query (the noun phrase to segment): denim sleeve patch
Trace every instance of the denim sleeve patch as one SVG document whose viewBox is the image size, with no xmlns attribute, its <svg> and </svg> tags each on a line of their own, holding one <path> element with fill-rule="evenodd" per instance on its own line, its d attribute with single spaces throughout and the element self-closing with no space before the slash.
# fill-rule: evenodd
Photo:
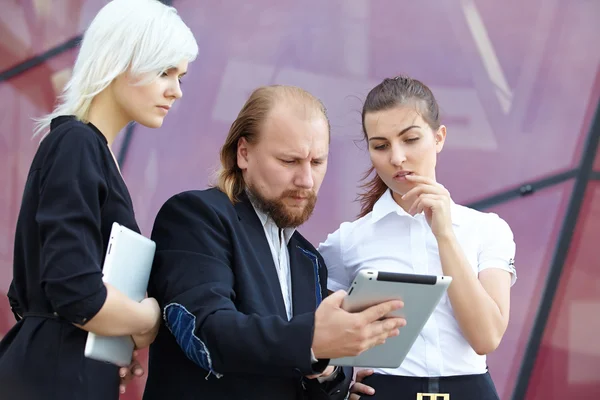
<svg viewBox="0 0 600 400">
<path fill-rule="evenodd" d="M 297 247 L 312 261 L 314 270 L 315 278 L 315 286 L 316 306 L 318 307 L 322 300 L 322 295 L 320 282 L 319 267 L 320 269 L 319 261 L 317 255 L 298 246 Z"/>
<path fill-rule="evenodd" d="M 163 317 L 168 328 L 174 336 L 177 342 L 188 358 L 202 368 L 212 373 L 219 379 L 222 375 L 216 372 L 212 368 L 212 363 L 209 351 L 203 341 L 194 334 L 196 317 L 186 309 L 183 305 L 176 303 L 172 303 L 165 306 Z"/>
</svg>

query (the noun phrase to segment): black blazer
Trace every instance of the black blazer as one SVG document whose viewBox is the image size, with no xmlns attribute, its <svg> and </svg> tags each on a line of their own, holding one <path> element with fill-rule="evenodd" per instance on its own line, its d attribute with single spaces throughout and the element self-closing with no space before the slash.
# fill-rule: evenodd
<svg viewBox="0 0 600 400">
<path fill-rule="evenodd" d="M 233 205 L 224 193 L 216 189 L 184 192 L 169 199 L 158 213 L 152 234 L 157 247 L 148 293 L 157 299 L 164 310 L 164 323 L 155 342 L 150 348 L 148 377 L 144 395 L 145 400 L 184 399 L 314 399 L 343 398 L 347 392 L 351 373 L 342 371 L 334 381 L 320 384 L 303 376 L 323 371 L 329 359 L 312 364 L 310 355 L 314 326 L 314 313 L 319 303 L 327 294 L 327 269 L 322 258 L 311 244 L 296 231 L 288 243 L 292 284 L 293 318 L 288 321 L 278 278 L 270 248 L 261 223 L 247 197 Z"/>
</svg>

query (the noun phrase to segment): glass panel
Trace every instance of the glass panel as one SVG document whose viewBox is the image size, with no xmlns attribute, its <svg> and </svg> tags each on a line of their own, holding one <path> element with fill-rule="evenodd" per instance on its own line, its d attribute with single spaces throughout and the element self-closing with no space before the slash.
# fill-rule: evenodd
<svg viewBox="0 0 600 400">
<path fill-rule="evenodd" d="M 600 53 L 576 45 L 600 33 L 595 17 L 600 11 L 599 2 L 535 1 L 525 6 L 513 0 L 506 5 L 487 0 L 468 0 L 444 7 L 431 0 L 407 4 L 390 1 L 337 0 L 324 3 L 314 0 L 299 4 L 262 0 L 238 6 L 228 3 L 199 3 L 192 0 L 176 0 L 174 4 L 197 36 L 202 50 L 199 60 L 192 64 L 184 86 L 185 95 L 177 111 L 173 109 L 161 133 L 141 134 L 147 141 L 132 150 L 140 153 L 130 159 L 143 160 L 160 150 L 147 179 L 165 194 L 184 188 L 204 186 L 208 172 L 218 160 L 217 152 L 230 124 L 250 91 L 261 84 L 280 83 L 298 84 L 320 96 L 328 107 L 333 128 L 330 170 L 326 182 L 336 182 L 332 208 L 339 219 L 357 207 L 347 206 L 356 194 L 356 182 L 368 163 L 368 157 L 352 140 L 361 138 L 359 113 L 365 93 L 383 76 L 407 72 L 430 84 L 440 101 L 444 120 L 448 127 L 448 140 L 439 162 L 438 177 L 460 203 L 466 203 L 532 180 L 572 168 L 579 162 L 581 142 L 587 131 L 586 110 L 590 99 L 599 98 L 593 84 L 600 61 Z M 140 206 L 151 214 L 157 210 L 157 204 Z M 567 86 L 563 77 L 577 75 Z M 510 21 L 510 35 L 505 28 Z"/>
<path fill-rule="evenodd" d="M 536 1 L 524 7 L 512 0 L 508 6 L 494 2 L 468 0 L 444 7 L 431 0 L 407 4 L 389 1 L 371 2 L 364 0 L 320 2 L 313 0 L 299 4 L 262 0 L 236 7 L 227 2 L 199 4 L 191 0 L 178 0 L 174 3 L 199 39 L 202 55 L 191 67 L 184 88 L 186 94 L 175 118 L 171 118 L 163 130 L 170 140 L 161 149 L 178 155 L 177 162 L 194 165 L 193 177 L 181 176 L 181 182 L 169 184 L 180 188 L 204 183 L 205 167 L 217 161 L 216 152 L 230 124 L 250 91 L 258 85 L 274 83 L 296 84 L 311 91 L 323 99 L 329 110 L 333 128 L 332 156 L 336 164 L 328 178 L 348 182 L 347 191 L 338 192 L 339 203 L 345 203 L 356 195 L 355 184 L 367 161 L 352 140 L 361 138 L 359 113 L 365 93 L 382 77 L 404 71 L 430 84 L 442 107 L 443 121 L 448 125 L 448 140 L 439 162 L 439 180 L 451 190 L 458 202 L 469 202 L 523 183 L 572 168 L 579 162 L 581 142 L 588 127 L 588 102 L 598 98 L 597 86 L 593 85 L 600 60 L 600 53 L 577 45 L 600 33 L 595 17 L 600 11 L 600 3 L 559 1 L 544 2 Z M 185 158 L 198 139 L 203 143 L 188 162 Z M 171 160 L 162 158 L 161 168 L 170 169 Z M 564 75 L 579 77 L 565 85 Z M 505 30 L 509 20 L 512 33 Z M 149 152 L 145 146 L 138 151 Z"/>
<path fill-rule="evenodd" d="M 600 376 L 597 368 L 600 363 L 600 345 L 597 339 L 600 328 L 600 272 L 598 260 L 598 237 L 600 237 L 600 182 L 591 181 L 586 192 L 579 217 L 559 283 L 529 386 L 526 398 L 532 400 L 553 398 L 562 399 L 588 398 L 593 399 L 600 397 Z"/>
<path fill-rule="evenodd" d="M 6 295 L 4 291 L 0 291 L 0 341 L 4 336 L 12 327 L 15 323 L 15 320 L 10 308 Z"/>
<path fill-rule="evenodd" d="M 488 365 L 501 399 L 508 399 L 513 391 L 524 352 L 531 331 L 546 277 L 554 252 L 559 231 L 562 225 L 566 209 L 574 183 L 570 181 L 559 185 L 551 187 L 527 197 L 520 198 L 495 206 L 487 211 L 496 213 L 505 220 L 512 228 L 517 246 L 515 265 L 517 269 L 518 279 L 511 291 L 510 323 L 499 348 L 488 357 Z"/>
<path fill-rule="evenodd" d="M 61 89 L 70 72 L 71 66 L 74 60 L 74 54 L 71 50 L 8 81 L 0 82 L 0 124 L 3 128 L 0 132 L 0 170 L 5 171 L 0 177 L 0 185 L 3 189 L 3 194 L 0 198 L 0 209 L 5 210 L 0 216 L 0 293 L 4 293 L 10 282 L 9 278 L 12 274 L 12 255 L 14 239 L 14 231 L 23 188 L 33 155 L 37 146 L 38 139 L 32 139 L 33 122 L 31 118 L 38 117 L 51 110 L 55 100 L 57 91 Z"/>
<path fill-rule="evenodd" d="M 109 0 L 66 0 L 55 2 L 40 0 L 31 0 L 29 1 L 3 1 L 0 7 L 0 72 L 4 71 L 27 59 L 40 54 L 80 34 L 102 6 Z"/>
</svg>

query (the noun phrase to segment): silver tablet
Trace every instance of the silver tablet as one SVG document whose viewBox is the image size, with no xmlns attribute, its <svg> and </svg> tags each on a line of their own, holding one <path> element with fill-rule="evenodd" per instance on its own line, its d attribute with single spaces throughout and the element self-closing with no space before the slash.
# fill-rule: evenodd
<svg viewBox="0 0 600 400">
<path fill-rule="evenodd" d="M 330 365 L 382 368 L 398 368 L 401 364 L 429 318 L 445 293 L 452 280 L 450 276 L 419 275 L 388 272 L 366 269 L 359 271 L 353 282 L 341 307 L 350 312 L 359 312 L 369 307 L 386 301 L 401 299 L 404 303 L 404 307 L 387 315 L 406 318 L 407 325 L 400 329 L 400 335 L 387 339 L 386 343 L 372 348 L 355 357 L 345 357 L 331 360 Z"/>
<path fill-rule="evenodd" d="M 155 251 L 155 242 L 117 223 L 113 223 L 103 268 L 103 280 L 110 284 L 133 300 L 140 302 L 145 298 L 148 283 Z M 118 337 L 110 337 L 102 336 L 89 332 L 87 339 L 84 353 L 86 357 L 115 364 L 119 366 L 126 366 L 131 363 L 134 343 L 130 336 Z"/>
</svg>

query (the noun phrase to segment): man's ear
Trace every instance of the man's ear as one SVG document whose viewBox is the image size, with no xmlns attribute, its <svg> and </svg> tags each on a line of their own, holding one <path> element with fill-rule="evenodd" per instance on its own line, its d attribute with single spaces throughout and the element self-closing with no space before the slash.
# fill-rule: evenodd
<svg viewBox="0 0 600 400">
<path fill-rule="evenodd" d="M 237 166 L 242 170 L 247 169 L 248 165 L 248 150 L 249 144 L 245 137 L 241 137 L 238 141 L 237 146 Z"/>
</svg>

